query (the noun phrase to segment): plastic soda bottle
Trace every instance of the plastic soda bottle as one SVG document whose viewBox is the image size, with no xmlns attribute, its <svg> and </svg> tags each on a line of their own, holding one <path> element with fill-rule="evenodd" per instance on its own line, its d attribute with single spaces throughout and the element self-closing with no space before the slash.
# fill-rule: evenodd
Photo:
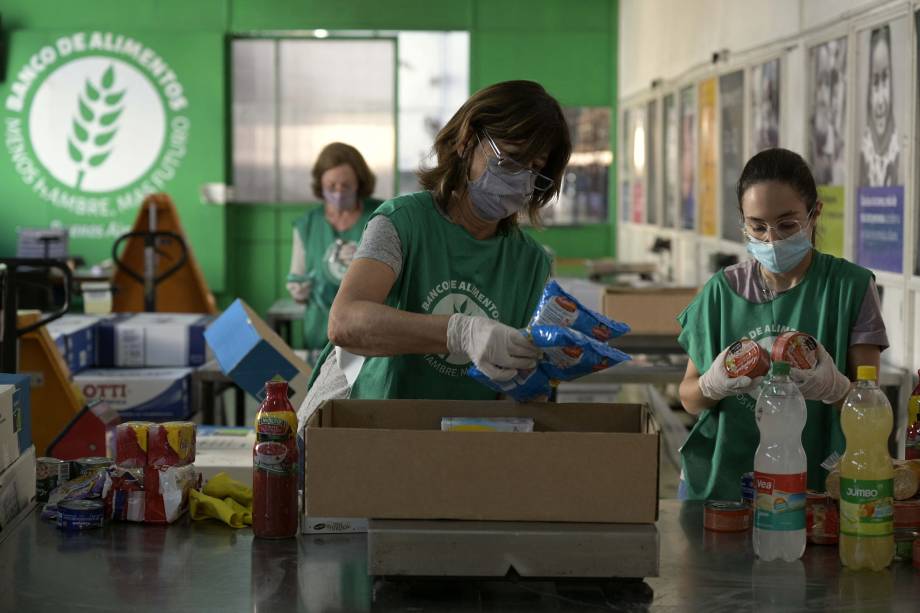
<svg viewBox="0 0 920 613">
<path fill-rule="evenodd" d="M 858 366 L 857 385 L 846 398 L 841 414 L 841 424 L 846 440 L 846 450 L 840 461 L 840 525 L 839 552 L 842 563 L 849 568 L 879 570 L 889 566 L 894 554 L 893 505 L 893 465 L 886 445 L 893 426 L 892 410 L 886 397 L 876 383 L 877 372 L 875 366 Z"/>
<path fill-rule="evenodd" d="M 284 381 L 269 381 L 266 385 L 266 396 L 260 406 L 256 419 L 256 442 L 253 449 L 253 531 L 255 536 L 265 538 L 283 538 L 295 536 L 298 528 L 297 473 L 298 462 L 296 437 L 297 427 L 297 416 L 288 398 L 288 384 Z"/>
<path fill-rule="evenodd" d="M 777 360 L 772 364 L 770 376 L 763 382 L 755 408 L 755 415 L 760 433 L 760 442 L 754 458 L 754 483 L 755 487 L 753 544 L 755 554 L 763 561 L 777 560 L 794 561 L 803 556 L 806 540 L 807 458 L 801 440 L 807 416 L 805 401 L 794 382 L 789 378 L 790 364 Z"/>
</svg>

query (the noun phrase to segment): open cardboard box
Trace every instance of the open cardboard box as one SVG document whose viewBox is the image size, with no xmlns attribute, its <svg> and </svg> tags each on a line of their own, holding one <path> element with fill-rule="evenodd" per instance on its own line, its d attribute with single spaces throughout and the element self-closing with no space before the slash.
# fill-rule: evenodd
<svg viewBox="0 0 920 613">
<path fill-rule="evenodd" d="M 699 291 L 694 287 L 658 287 L 636 288 L 619 288 L 607 287 L 603 293 L 603 314 L 613 319 L 630 324 L 632 335 L 671 335 L 676 337 L 681 330 L 676 318 L 690 303 Z"/>
<path fill-rule="evenodd" d="M 311 417 L 305 431 L 305 513 L 310 518 L 437 519 L 560 522 L 649 523 L 657 521 L 659 436 L 646 406 L 633 404 L 521 404 L 505 401 L 374 400 L 333 400 L 323 403 Z M 532 417 L 536 424 L 534 433 L 466 432 L 441 432 L 441 417 Z"/>
</svg>

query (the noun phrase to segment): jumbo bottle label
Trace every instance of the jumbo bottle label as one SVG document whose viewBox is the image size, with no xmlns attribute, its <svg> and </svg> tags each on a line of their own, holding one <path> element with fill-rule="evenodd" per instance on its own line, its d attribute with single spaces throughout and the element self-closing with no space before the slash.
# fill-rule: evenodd
<svg viewBox="0 0 920 613">
<path fill-rule="evenodd" d="M 773 474 L 754 471 L 754 484 L 756 488 L 755 509 L 755 527 L 762 530 L 785 531 L 804 530 L 806 525 L 806 473 L 788 474 Z"/>
<path fill-rule="evenodd" d="M 893 535 L 893 479 L 873 480 L 865 480 L 841 478 L 840 483 L 841 496 L 840 501 L 840 534 L 857 537 L 887 537 Z"/>
</svg>

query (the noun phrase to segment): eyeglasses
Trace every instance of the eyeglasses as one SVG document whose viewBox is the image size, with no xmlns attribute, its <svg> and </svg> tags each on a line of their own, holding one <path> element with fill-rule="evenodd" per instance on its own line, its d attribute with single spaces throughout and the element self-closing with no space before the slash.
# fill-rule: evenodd
<svg viewBox="0 0 920 613">
<path fill-rule="evenodd" d="M 810 224 L 810 218 L 803 222 L 794 218 L 781 220 L 774 225 L 758 220 L 745 220 L 742 224 L 743 232 L 748 239 L 753 239 L 759 241 L 770 241 L 772 236 L 772 240 L 785 240 L 804 230 Z"/>
<path fill-rule="evenodd" d="M 482 134 L 497 161 L 497 165 L 509 174 L 515 175 L 525 172 L 529 173 L 533 180 L 534 184 L 533 188 L 535 192 L 543 193 L 554 187 L 554 181 L 549 177 L 533 170 L 528 166 L 520 163 L 502 153 L 497 145 L 487 132 L 483 130 Z M 483 139 L 477 134 L 480 146 L 484 148 Z M 484 150 L 488 158 L 488 153 Z"/>
</svg>

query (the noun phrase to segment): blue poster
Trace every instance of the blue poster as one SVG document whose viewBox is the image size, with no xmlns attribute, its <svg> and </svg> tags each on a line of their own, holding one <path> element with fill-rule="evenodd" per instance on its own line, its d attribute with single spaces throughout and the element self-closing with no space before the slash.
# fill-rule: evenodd
<svg viewBox="0 0 920 613">
<path fill-rule="evenodd" d="M 902 185 L 889 187 L 862 187 L 857 190 L 857 263 L 871 269 L 898 273 L 902 273 L 903 257 L 904 189 Z"/>
</svg>

